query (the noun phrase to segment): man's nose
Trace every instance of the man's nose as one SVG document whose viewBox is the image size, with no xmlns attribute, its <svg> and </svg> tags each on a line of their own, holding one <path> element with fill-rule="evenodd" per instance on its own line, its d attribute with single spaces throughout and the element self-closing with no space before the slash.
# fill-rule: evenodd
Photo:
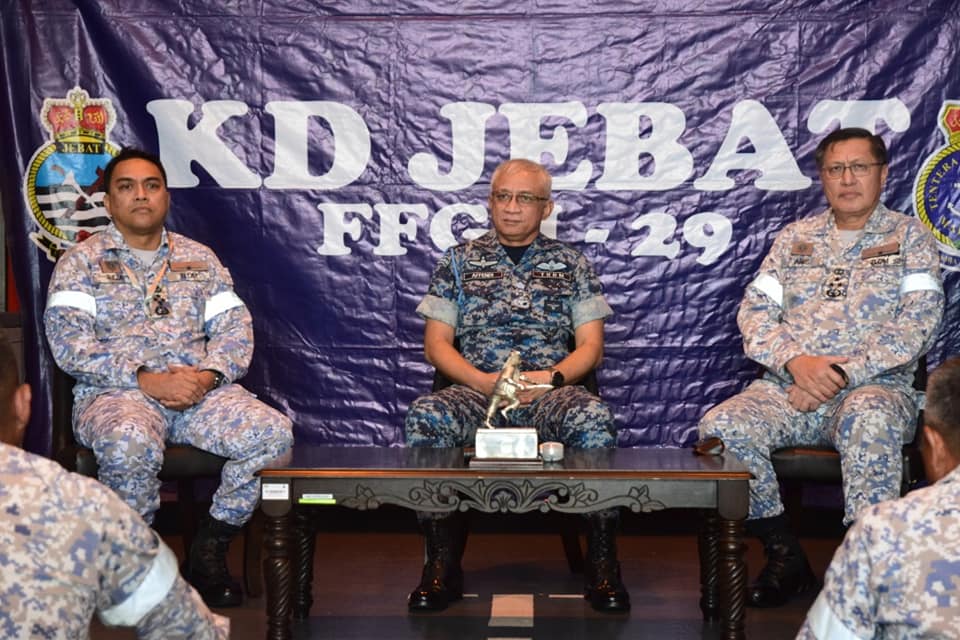
<svg viewBox="0 0 960 640">
<path fill-rule="evenodd" d="M 137 199 L 146 199 L 148 194 L 145 185 L 135 185 L 135 190 L 134 197 Z"/>
<path fill-rule="evenodd" d="M 855 183 L 857 179 L 853 172 L 852 167 L 848 166 L 844 166 L 841 176 L 841 182 L 844 184 L 851 184 Z"/>
</svg>

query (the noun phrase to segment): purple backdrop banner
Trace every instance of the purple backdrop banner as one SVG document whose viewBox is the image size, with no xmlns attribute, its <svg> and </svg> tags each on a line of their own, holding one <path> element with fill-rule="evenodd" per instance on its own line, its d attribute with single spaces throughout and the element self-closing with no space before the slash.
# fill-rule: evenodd
<svg viewBox="0 0 960 640">
<path fill-rule="evenodd" d="M 173 200 L 168 226 L 212 246 L 227 266 L 255 319 L 256 353 L 245 385 L 295 420 L 297 437 L 318 442 L 399 445 L 405 408 L 430 386 L 431 369 L 422 356 L 422 321 L 413 313 L 441 251 L 488 228 L 486 197 L 491 169 L 510 156 L 541 159 L 554 173 L 556 212 L 543 231 L 581 248 L 595 265 L 616 314 L 608 324 L 606 358 L 599 373 L 602 395 L 614 406 L 623 446 L 687 444 L 703 411 L 739 390 L 757 368 L 744 358 L 734 316 L 742 294 L 778 229 L 825 206 L 812 154 L 819 138 L 838 125 L 868 127 L 885 137 L 893 157 L 884 199 L 890 207 L 921 217 L 941 240 L 949 300 L 947 322 L 931 364 L 959 350 L 956 274 L 960 268 L 960 19 L 955 2 L 822 2 L 700 1 L 408 2 L 238 0 L 231 2 L 1 0 L 0 191 L 24 318 L 29 378 L 38 390 L 28 447 L 48 452 L 51 365 L 40 322 L 54 257 L 106 223 L 99 172 L 120 146 L 136 145 L 157 151 L 166 166 Z"/>
</svg>

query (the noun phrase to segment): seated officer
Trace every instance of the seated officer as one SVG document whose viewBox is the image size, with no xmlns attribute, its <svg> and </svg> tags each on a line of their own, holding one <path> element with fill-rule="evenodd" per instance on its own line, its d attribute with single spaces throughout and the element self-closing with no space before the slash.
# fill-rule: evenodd
<svg viewBox="0 0 960 640">
<path fill-rule="evenodd" d="M 76 379 L 74 429 L 77 441 L 93 450 L 99 466 L 99 480 L 115 491 L 150 524 L 160 503 L 158 477 L 166 442 L 182 443 L 227 458 L 208 516 L 203 519 L 189 551 L 185 574 L 211 607 L 237 606 L 243 601 L 240 586 L 228 573 L 225 557 L 231 540 L 252 515 L 259 498 L 259 480 L 254 473 L 290 449 L 293 439 L 291 421 L 234 382 L 245 374 L 254 350 L 250 312 L 235 292 L 230 274 L 208 247 L 163 227 L 171 204 L 164 170 L 157 157 L 138 149 L 124 149 L 106 165 L 104 205 L 111 217 L 111 225 L 68 250 L 57 263 L 50 285 L 44 320 L 51 351 L 58 365 Z"/>
<path fill-rule="evenodd" d="M 777 448 L 804 445 L 831 445 L 840 452 L 845 506 L 844 522 L 850 525 L 867 506 L 900 495 L 902 443 L 913 438 L 918 409 L 912 382 L 917 363 L 936 339 L 944 305 L 936 241 L 919 220 L 888 209 L 879 201 L 888 170 L 888 153 L 882 138 L 863 129 L 851 128 L 833 131 L 817 146 L 816 159 L 829 209 L 790 224 L 777 236 L 755 279 L 748 286 L 737 316 L 747 356 L 764 366 L 765 374 L 740 393 L 710 410 L 699 423 L 701 437 L 719 436 L 752 473 L 747 530 L 761 539 L 768 562 L 748 592 L 748 604 L 760 607 L 780 606 L 793 596 L 814 588 L 817 582 L 797 538 L 788 527 L 770 455 Z"/>
<path fill-rule="evenodd" d="M 508 414 L 514 424 L 537 427 L 541 441 L 557 441 L 574 448 L 616 447 L 616 430 L 609 406 L 575 383 L 599 364 L 603 353 L 603 322 L 612 312 L 603 297 L 600 282 L 581 252 L 540 234 L 540 224 L 553 210 L 550 175 L 541 165 L 527 160 L 510 160 L 500 165 L 493 174 L 489 203 L 494 229 L 482 237 L 447 251 L 435 269 L 428 292 L 416 311 L 426 318 L 424 343 L 426 359 L 455 384 L 415 400 L 405 419 L 406 442 L 413 447 L 459 447 L 472 445 L 477 428 L 484 423 L 486 409 L 501 367 L 512 349 L 521 352 L 523 374 L 533 382 L 552 388 L 530 389 L 521 393 L 522 406 Z M 408 597 L 409 610 L 441 610 L 462 596 L 463 582 L 456 516 L 421 513 L 417 516 L 426 539 L 427 558 L 419 585 Z M 589 515 L 585 596 L 596 610 L 617 612 L 629 610 L 629 596 L 621 580 L 615 540 L 619 512 L 606 510 Z M 454 339 L 459 338 L 461 350 L 454 348 Z M 576 349 L 568 351 L 571 335 Z"/>
<path fill-rule="evenodd" d="M 10 345 L 0 336 L 0 515 L 0 618 L 0 638 L 87 638 L 92 616 L 96 610 L 105 624 L 136 627 L 137 637 L 153 639 L 226 639 L 229 634 L 229 620 L 211 613 L 194 590 L 179 575 L 175 555 L 137 514 L 111 491 L 94 480 L 67 472 L 55 462 L 19 450 L 30 413 L 30 385 L 18 384 L 18 370 Z"/>
</svg>

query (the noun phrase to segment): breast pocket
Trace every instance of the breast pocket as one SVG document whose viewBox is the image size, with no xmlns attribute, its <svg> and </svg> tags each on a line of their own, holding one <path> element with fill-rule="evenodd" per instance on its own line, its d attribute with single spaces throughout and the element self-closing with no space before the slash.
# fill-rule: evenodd
<svg viewBox="0 0 960 640">
<path fill-rule="evenodd" d="M 166 284 L 166 292 L 168 303 L 171 309 L 171 313 L 167 318 L 179 323 L 183 323 L 185 327 L 191 324 L 194 331 L 203 332 L 204 315 L 207 292 L 206 281 L 202 279 L 183 279 L 171 281 Z"/>
<path fill-rule="evenodd" d="M 825 264 L 818 262 L 811 262 L 802 264 L 788 266 L 784 270 L 783 280 L 784 294 L 783 302 L 784 310 L 798 307 L 820 295 L 821 286 L 827 274 Z"/>
<path fill-rule="evenodd" d="M 885 261 L 879 260 L 865 261 L 855 269 L 852 278 L 852 287 L 855 297 L 854 303 L 856 307 L 865 311 L 867 317 L 875 318 L 881 321 L 893 316 L 899 303 L 899 291 L 903 273 L 902 262 L 894 260 Z"/>
<path fill-rule="evenodd" d="M 96 301 L 96 310 L 95 331 L 99 340 L 109 340 L 118 335 L 138 334 L 137 325 L 142 322 L 145 317 L 145 308 L 141 291 L 124 281 L 114 281 L 98 283 L 95 295 Z"/>
<path fill-rule="evenodd" d="M 564 325 L 568 323 L 571 313 L 571 302 L 574 291 L 572 282 L 565 279 L 555 279 L 533 278 L 530 287 L 531 293 L 532 311 L 536 319 L 545 324 L 557 324 Z"/>
</svg>

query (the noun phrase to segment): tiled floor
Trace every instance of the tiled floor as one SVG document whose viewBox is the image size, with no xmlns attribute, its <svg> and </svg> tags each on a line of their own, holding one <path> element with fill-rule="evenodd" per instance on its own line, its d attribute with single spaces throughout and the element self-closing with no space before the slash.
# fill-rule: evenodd
<svg viewBox="0 0 960 640">
<path fill-rule="evenodd" d="M 551 527 L 556 524 L 531 516 L 513 517 L 520 532 L 511 534 L 510 518 L 485 516 L 474 522 L 464 562 L 469 595 L 440 614 L 408 615 L 405 596 L 418 580 L 423 546 L 413 527 L 412 516 L 394 513 L 356 517 L 336 511 L 328 511 L 329 520 L 317 538 L 313 607 L 309 619 L 293 623 L 295 639 L 367 640 L 376 638 L 403 639 L 534 639 L 625 638 L 703 639 L 719 637 L 717 627 L 702 624 L 698 607 L 699 579 L 694 519 L 682 512 L 627 516 L 620 542 L 624 579 L 630 591 L 634 609 L 627 615 L 605 615 L 593 612 L 581 597 L 581 577 L 570 573 L 564 560 L 560 538 Z M 770 640 L 794 638 L 814 594 L 776 610 L 747 610 L 747 638 Z M 265 638 L 264 598 L 248 599 L 242 608 L 221 611 L 232 619 L 232 637 L 241 640 Z M 815 570 L 822 574 L 842 534 L 837 526 L 826 532 L 805 533 L 803 541 Z M 134 637 L 129 631 L 105 630 L 96 622 L 92 631 L 93 640 L 109 640 Z M 762 561 L 758 544 L 749 540 L 748 563 L 753 576 Z M 239 543 L 232 548 L 231 569 L 240 573 Z M 180 553 L 179 536 L 170 536 L 169 543 Z M 826 521 L 839 520 L 839 513 L 828 512 Z"/>
</svg>

